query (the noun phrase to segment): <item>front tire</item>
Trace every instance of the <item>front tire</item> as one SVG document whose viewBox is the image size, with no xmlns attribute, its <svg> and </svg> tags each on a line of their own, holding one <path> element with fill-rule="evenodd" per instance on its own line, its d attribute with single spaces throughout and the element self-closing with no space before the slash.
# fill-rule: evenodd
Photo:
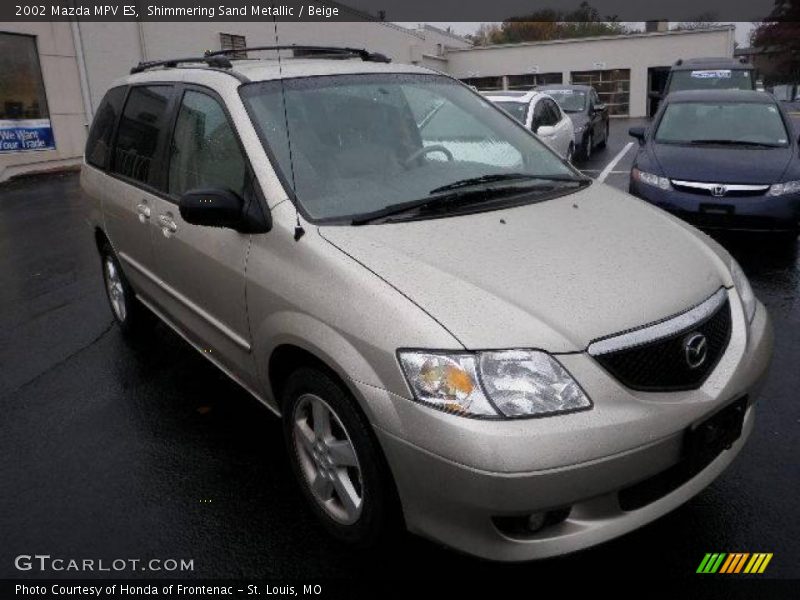
<svg viewBox="0 0 800 600">
<path fill-rule="evenodd" d="M 594 142 L 592 133 L 591 132 L 587 134 L 587 136 L 583 156 L 584 161 L 588 161 L 590 158 L 593 150 L 593 146 Z"/>
<path fill-rule="evenodd" d="M 283 388 L 282 397 L 284 436 L 293 471 L 304 495 L 312 510 L 326 530 L 341 541 L 361 547 L 374 546 L 395 531 L 398 520 L 399 507 L 388 467 L 366 419 L 349 393 L 329 374 L 321 369 L 303 367 L 291 374 Z"/>
<path fill-rule="evenodd" d="M 598 148 L 602 149 L 606 148 L 609 137 L 610 130 L 610 126 L 611 125 L 607 124 L 605 130 L 605 132 L 603 140 L 598 144 Z"/>
<path fill-rule="evenodd" d="M 570 142 L 565 159 L 569 164 L 573 164 L 574 163 L 574 159 L 575 149 L 574 143 Z"/>
</svg>

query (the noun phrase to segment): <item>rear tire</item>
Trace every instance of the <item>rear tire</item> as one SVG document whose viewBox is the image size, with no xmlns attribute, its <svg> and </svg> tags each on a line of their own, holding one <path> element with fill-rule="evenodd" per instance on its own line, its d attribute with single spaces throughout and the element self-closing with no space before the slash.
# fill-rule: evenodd
<svg viewBox="0 0 800 600">
<path fill-rule="evenodd" d="M 399 503 L 389 469 L 368 422 L 347 390 L 324 370 L 303 366 L 290 375 L 281 392 L 284 436 L 293 472 L 311 509 L 328 533 L 342 541 L 360 547 L 371 547 L 384 541 L 399 530 Z"/>
<path fill-rule="evenodd" d="M 111 312 L 122 333 L 127 337 L 134 337 L 143 331 L 148 325 L 149 314 L 143 305 L 139 301 L 129 283 L 113 250 L 107 241 L 100 250 L 104 285 Z"/>
</svg>

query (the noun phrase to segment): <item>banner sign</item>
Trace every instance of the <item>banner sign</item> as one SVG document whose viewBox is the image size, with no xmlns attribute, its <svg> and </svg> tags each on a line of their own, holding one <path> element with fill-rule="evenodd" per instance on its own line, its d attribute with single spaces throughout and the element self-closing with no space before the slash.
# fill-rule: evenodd
<svg viewBox="0 0 800 600">
<path fill-rule="evenodd" d="M 0 153 L 5 153 L 50 150 L 55 149 L 55 142 L 50 119 L 28 119 L 26 120 L 0 120 Z"/>
</svg>

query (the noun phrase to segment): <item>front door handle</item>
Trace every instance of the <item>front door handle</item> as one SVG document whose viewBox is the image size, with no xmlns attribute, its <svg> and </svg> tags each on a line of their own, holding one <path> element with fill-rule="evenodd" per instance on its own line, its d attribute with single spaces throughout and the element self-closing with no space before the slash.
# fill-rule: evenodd
<svg viewBox="0 0 800 600">
<path fill-rule="evenodd" d="M 177 231 L 177 226 L 174 220 L 171 216 L 167 214 L 159 215 L 159 222 L 163 233 L 165 237 L 169 237 Z"/>
<path fill-rule="evenodd" d="M 145 223 L 150 218 L 151 214 L 151 210 L 149 206 L 144 202 L 140 202 L 142 203 L 137 204 L 137 208 L 138 218 L 141 223 Z"/>
</svg>

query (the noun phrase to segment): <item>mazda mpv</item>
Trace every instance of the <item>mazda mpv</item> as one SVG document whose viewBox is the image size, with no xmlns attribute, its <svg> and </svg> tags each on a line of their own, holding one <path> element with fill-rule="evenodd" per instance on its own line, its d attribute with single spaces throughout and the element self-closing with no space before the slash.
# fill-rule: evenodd
<svg viewBox="0 0 800 600">
<path fill-rule="evenodd" d="M 735 260 L 709 237 L 657 208 L 583 176 L 509 115 L 457 80 L 421 67 L 389 63 L 383 56 L 357 49 L 272 49 L 262 59 L 230 60 L 224 53 L 140 65 L 107 92 L 90 131 L 82 175 L 111 311 L 124 334 L 140 334 L 152 312 L 283 420 L 289 459 L 309 506 L 330 533 L 353 544 L 372 545 L 403 528 L 474 555 L 507 562 L 545 557 L 588 547 L 642 526 L 682 504 L 718 477 L 739 453 L 753 429 L 758 392 L 771 356 L 772 334 L 768 316 Z"/>
</svg>

